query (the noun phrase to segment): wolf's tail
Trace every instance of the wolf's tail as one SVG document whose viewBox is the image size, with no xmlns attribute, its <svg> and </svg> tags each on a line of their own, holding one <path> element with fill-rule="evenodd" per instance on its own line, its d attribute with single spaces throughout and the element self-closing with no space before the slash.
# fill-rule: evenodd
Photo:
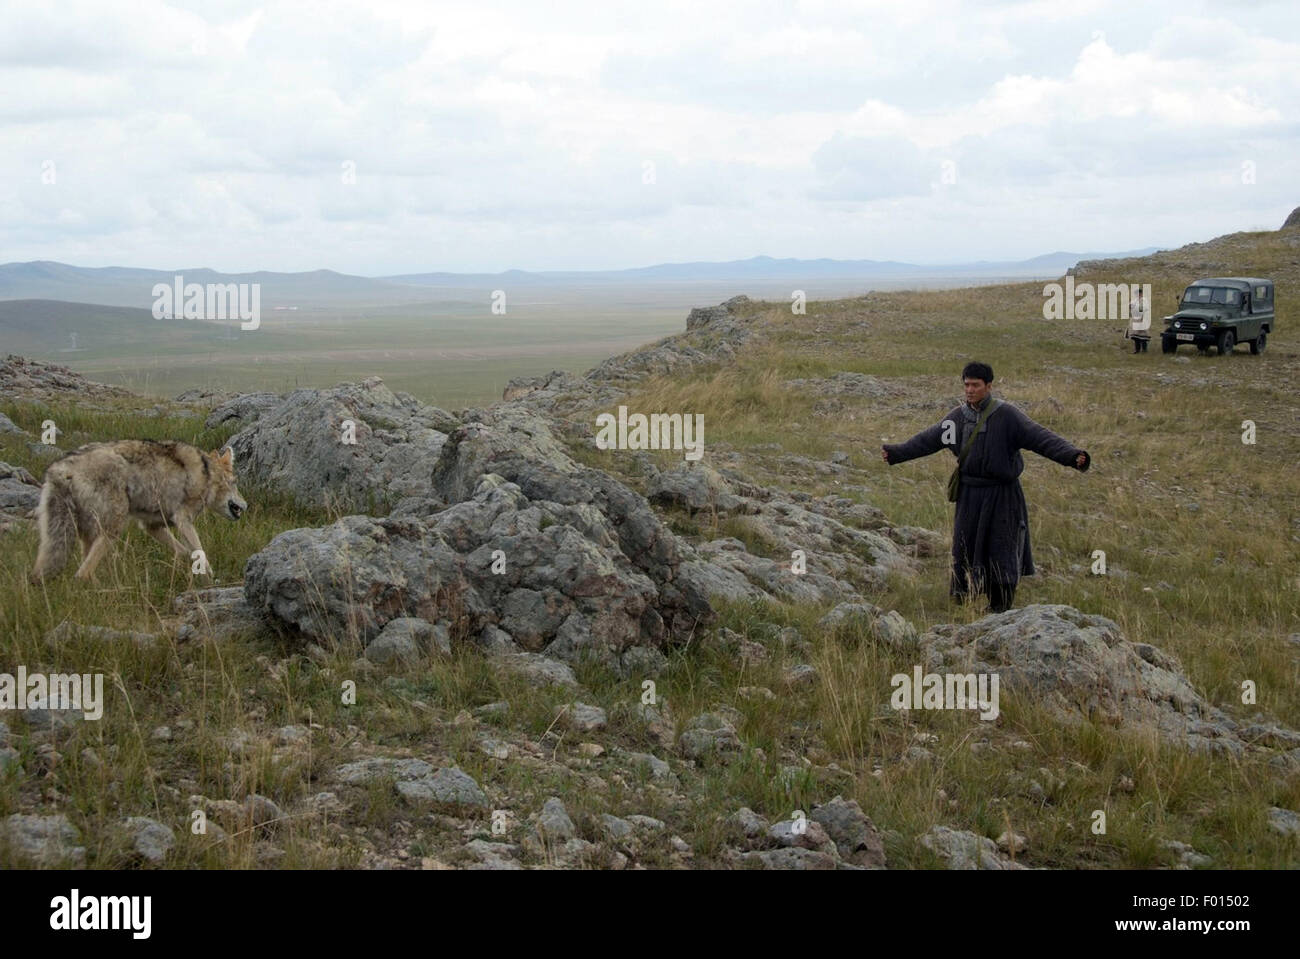
<svg viewBox="0 0 1300 959">
<path fill-rule="evenodd" d="M 30 578 L 33 583 L 38 583 L 65 567 L 77 538 L 77 533 L 73 495 L 68 474 L 56 462 L 47 471 L 40 501 L 36 511 L 40 538 L 40 543 L 36 562 Z"/>
</svg>

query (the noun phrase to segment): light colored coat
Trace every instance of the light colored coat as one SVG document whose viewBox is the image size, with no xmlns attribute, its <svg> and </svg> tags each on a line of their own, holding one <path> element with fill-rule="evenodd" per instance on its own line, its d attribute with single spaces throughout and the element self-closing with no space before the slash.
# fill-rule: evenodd
<svg viewBox="0 0 1300 959">
<path fill-rule="evenodd" d="M 186 443 L 145 440 L 122 440 L 84 445 L 48 467 L 37 512 L 40 545 L 31 581 L 36 584 L 65 566 L 75 540 L 80 539 L 84 555 L 75 578 L 89 580 L 111 544 L 133 519 L 177 555 L 190 559 L 203 548 L 192 523 L 205 508 L 236 521 L 248 506 L 236 488 L 232 450 L 208 453 Z M 171 533 L 175 528 L 189 549 Z"/>
</svg>

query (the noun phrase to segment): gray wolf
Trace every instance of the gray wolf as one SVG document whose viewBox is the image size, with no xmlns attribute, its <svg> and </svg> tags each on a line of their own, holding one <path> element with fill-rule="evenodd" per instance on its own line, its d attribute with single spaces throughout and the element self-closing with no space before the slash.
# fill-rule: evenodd
<svg viewBox="0 0 1300 959">
<path fill-rule="evenodd" d="M 84 445 L 48 467 L 37 511 L 40 546 L 30 581 L 36 584 L 65 567 L 75 540 L 80 540 L 84 556 L 74 578 L 88 581 L 113 542 L 133 518 L 154 538 L 187 560 L 202 547 L 193 522 L 205 508 L 236 521 L 248 506 L 237 490 L 232 449 L 207 453 L 187 443 L 146 440 L 120 440 Z"/>
</svg>

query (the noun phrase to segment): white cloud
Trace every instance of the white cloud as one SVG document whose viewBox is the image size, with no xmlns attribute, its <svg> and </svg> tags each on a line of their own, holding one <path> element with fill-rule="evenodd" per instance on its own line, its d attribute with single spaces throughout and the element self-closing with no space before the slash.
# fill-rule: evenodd
<svg viewBox="0 0 1300 959">
<path fill-rule="evenodd" d="M 0 88 L 19 92 L 0 103 L 0 260 L 47 258 L 102 264 L 401 272 L 432 269 L 591 268 L 756 255 L 951 260 L 1024 256 L 1059 248 L 1117 249 L 1182 241 L 1280 219 L 1298 201 L 1299 16 L 1290 4 L 1256 4 L 1233 15 L 1182 3 L 884 3 L 741 0 L 644 4 L 351 4 L 339 0 L 209 4 L 202 15 L 152 0 L 118 7 L 66 2 L 15 8 L 0 36 Z M 1257 165 L 1257 183 L 1240 182 L 1245 160 Z M 344 163 L 355 163 L 356 183 L 342 182 Z M 55 184 L 41 181 L 48 161 L 59 171 Z"/>
</svg>

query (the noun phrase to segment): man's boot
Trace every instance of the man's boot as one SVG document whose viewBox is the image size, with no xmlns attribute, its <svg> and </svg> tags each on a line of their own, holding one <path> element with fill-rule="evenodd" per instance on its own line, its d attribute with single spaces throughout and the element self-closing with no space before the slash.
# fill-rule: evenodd
<svg viewBox="0 0 1300 959">
<path fill-rule="evenodd" d="M 991 579 L 989 585 L 990 613 L 1000 613 L 1009 610 L 1013 604 L 1016 586 L 1003 584 Z"/>
</svg>

